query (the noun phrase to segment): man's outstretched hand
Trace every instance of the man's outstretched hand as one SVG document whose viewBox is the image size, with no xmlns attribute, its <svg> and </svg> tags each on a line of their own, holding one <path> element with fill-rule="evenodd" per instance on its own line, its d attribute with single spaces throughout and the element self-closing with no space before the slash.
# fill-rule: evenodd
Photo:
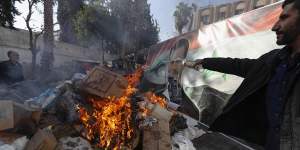
<svg viewBox="0 0 300 150">
<path fill-rule="evenodd" d="M 192 68 L 196 70 L 200 70 L 202 67 L 202 65 L 203 59 L 198 59 L 194 61 L 186 61 L 184 65 L 187 67 Z"/>
</svg>

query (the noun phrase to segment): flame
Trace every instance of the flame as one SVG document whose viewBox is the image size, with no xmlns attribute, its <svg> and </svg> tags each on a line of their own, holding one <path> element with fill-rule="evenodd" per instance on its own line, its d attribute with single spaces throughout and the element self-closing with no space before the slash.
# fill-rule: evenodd
<svg viewBox="0 0 300 150">
<path fill-rule="evenodd" d="M 144 94 L 145 97 L 147 102 L 149 102 L 153 104 L 157 104 L 164 108 L 168 107 L 167 106 L 167 102 L 165 98 L 158 96 L 154 93 L 152 92 L 148 92 Z M 151 110 L 150 110 L 144 106 L 140 106 L 139 109 L 139 113 L 140 111 L 142 116 L 140 117 L 144 118 L 151 115 Z"/>
<path fill-rule="evenodd" d="M 141 76 L 143 72 L 143 69 L 139 68 L 136 72 L 126 77 L 127 81 L 128 81 L 128 85 L 123 94 L 120 98 L 110 97 L 103 99 L 88 98 L 88 101 L 92 104 L 92 108 L 91 112 L 84 108 L 79 106 L 79 111 L 80 119 L 85 128 L 87 129 L 86 138 L 91 141 L 97 141 L 97 146 L 104 148 L 121 149 L 122 146 L 126 146 L 130 147 L 127 141 L 131 139 L 133 135 L 132 119 L 131 114 L 132 116 L 132 110 L 130 101 L 130 97 L 137 91 L 135 87 L 136 87 L 139 82 Z"/>
<path fill-rule="evenodd" d="M 151 92 L 147 92 L 145 95 L 145 97 L 146 97 L 148 101 L 154 104 L 159 104 L 161 107 L 166 108 L 167 104 L 167 102 L 165 98 L 158 96 L 155 94 Z"/>
</svg>

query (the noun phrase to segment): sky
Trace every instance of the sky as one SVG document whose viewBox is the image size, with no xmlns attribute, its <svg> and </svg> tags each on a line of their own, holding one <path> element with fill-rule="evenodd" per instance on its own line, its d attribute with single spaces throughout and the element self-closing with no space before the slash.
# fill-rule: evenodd
<svg viewBox="0 0 300 150">
<path fill-rule="evenodd" d="M 217 5 L 229 2 L 238 1 L 236 0 L 149 0 L 151 11 L 151 12 L 156 20 L 157 18 L 158 23 L 160 27 L 160 37 L 161 41 L 171 38 L 178 35 L 175 28 L 174 19 L 173 14 L 176 9 L 176 7 L 180 2 L 184 2 L 190 4 L 190 6 L 193 2 L 195 4 L 199 7 L 204 7 L 208 5 Z"/>
<path fill-rule="evenodd" d="M 21 13 L 21 15 L 17 16 L 16 17 L 14 25 L 16 28 L 25 29 L 27 30 L 26 25 L 26 21 L 25 23 L 24 17 L 25 19 L 28 13 L 28 5 L 27 1 L 23 1 L 22 3 L 16 2 L 16 6 L 17 8 Z M 32 28 L 33 26 L 35 31 L 40 31 L 42 26 L 43 26 L 43 5 L 44 4 L 40 3 L 38 5 L 34 7 L 33 12 L 31 19 L 30 26 L 31 24 Z M 54 13 L 53 22 L 56 23 L 57 21 L 56 16 L 56 12 L 57 6 L 54 6 Z M 58 30 L 59 28 L 59 26 L 55 26 L 54 29 L 54 30 Z"/>
<path fill-rule="evenodd" d="M 202 7 L 206 6 L 210 4 L 220 4 L 225 3 L 231 1 L 237 1 L 235 0 L 148 0 L 148 3 L 150 3 L 150 6 L 151 12 L 153 16 L 158 22 L 160 29 L 160 34 L 159 32 L 160 40 L 163 41 L 178 35 L 175 28 L 174 21 L 173 13 L 176 9 L 176 5 L 181 2 L 184 2 L 190 4 L 195 3 L 198 7 Z M 26 25 L 24 19 L 26 16 L 28 12 L 28 5 L 26 1 L 22 2 L 24 3 L 17 3 L 16 5 L 18 9 L 22 14 L 21 16 L 17 16 L 16 18 L 15 27 L 23 29 L 26 29 Z M 43 23 L 43 16 L 42 14 L 43 8 L 42 4 L 40 4 L 34 8 L 34 11 L 31 24 L 36 28 L 36 31 L 39 31 Z M 54 24 L 57 20 L 56 19 L 56 15 L 54 15 Z M 56 26 L 54 30 L 56 30 L 60 27 Z M 56 10 L 57 6 L 55 6 L 54 10 Z"/>
</svg>

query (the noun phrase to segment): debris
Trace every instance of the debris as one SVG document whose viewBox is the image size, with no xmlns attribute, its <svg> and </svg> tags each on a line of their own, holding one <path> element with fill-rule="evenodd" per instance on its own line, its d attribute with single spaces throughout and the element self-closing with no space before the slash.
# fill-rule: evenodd
<svg viewBox="0 0 300 150">
<path fill-rule="evenodd" d="M 144 128 L 143 137 L 143 150 L 160 150 L 159 147 L 159 142 L 160 136 L 159 127 L 158 123 L 153 124 L 151 127 L 147 128 Z"/>
<path fill-rule="evenodd" d="M 37 125 L 40 119 L 41 113 L 41 111 L 32 111 L 32 110 L 27 108 L 25 105 L 18 103 L 14 103 L 14 117 L 13 115 L 14 121 L 14 130 L 15 132 L 27 135 L 33 135 L 37 130 Z"/>
<path fill-rule="evenodd" d="M 2 135 L 1 133 L 1 138 L 6 138 L 6 141 L 4 143 L 6 143 L 0 146 L 0 150 L 23 150 L 25 147 L 28 141 L 27 137 L 25 136 L 14 139 L 14 141 L 7 141 L 8 140 L 12 140 L 12 137 L 9 138 L 11 139 L 7 139 L 7 137 L 2 136 Z M 11 136 L 13 135 L 12 133 Z"/>
<path fill-rule="evenodd" d="M 0 150 L 16 150 L 13 146 L 6 144 L 0 146 Z"/>
<path fill-rule="evenodd" d="M 13 108 L 13 102 L 11 101 L 0 101 L 0 130 L 2 130 L 9 129 L 14 127 Z"/>
<path fill-rule="evenodd" d="M 178 114 L 177 114 L 173 116 L 170 122 L 170 125 L 171 135 L 175 135 L 173 134 L 184 129 L 188 128 L 188 127 L 186 123 L 186 118 L 185 118 L 182 116 Z"/>
<path fill-rule="evenodd" d="M 75 74 L 71 81 L 66 81 L 53 88 L 49 88 L 37 97 L 23 99 L 20 104 L 15 101 L 0 101 L 0 131 L 5 129 L 5 132 L 0 132 L 0 150 L 19 150 L 23 149 L 28 150 L 67 150 L 71 149 L 80 150 L 89 150 L 93 148 L 108 149 L 127 149 L 162 150 L 170 150 L 196 149 L 206 147 L 198 143 L 204 143 L 208 135 L 208 127 L 194 119 L 177 111 L 178 106 L 174 103 L 167 103 L 166 99 L 151 92 L 142 93 L 135 88 L 138 84 L 143 71 L 139 70 L 134 74 L 125 77 L 99 67 L 96 67 L 86 76 L 82 74 Z M 201 112 L 202 120 L 206 120 L 207 123 L 211 122 L 217 114 L 212 111 L 224 105 L 219 101 L 226 96 L 210 89 L 204 89 L 201 94 L 197 98 L 202 98 L 198 104 L 199 109 L 202 105 L 206 108 Z M 8 91 L 0 89 L 0 96 Z M 210 114 L 214 114 L 213 118 L 205 118 Z M 212 103 L 206 103 L 207 99 L 212 100 Z M 29 142 L 25 136 L 32 137 Z M 231 138 L 225 140 L 234 141 Z M 58 143 L 56 139 L 60 139 Z"/>
<path fill-rule="evenodd" d="M 148 126 L 154 126 L 152 125 L 158 122 L 156 118 L 149 116 L 150 117 L 146 117 L 139 125 L 139 128 L 147 127 Z"/>
<path fill-rule="evenodd" d="M 192 142 L 186 137 L 180 134 L 175 134 L 172 138 L 172 150 L 196 150 L 195 147 L 194 147 Z"/>
<path fill-rule="evenodd" d="M 92 150 L 92 148 L 89 142 L 86 140 L 80 137 L 73 137 L 75 138 L 69 137 L 59 138 L 59 143 L 56 149 L 57 150 Z"/>
<path fill-rule="evenodd" d="M 31 139 L 28 143 L 25 148 L 25 150 L 54 150 L 57 144 L 56 138 L 54 136 L 49 130 L 45 129 L 41 130 L 40 128 L 36 133 Z"/>
<path fill-rule="evenodd" d="M 84 80 L 82 79 L 86 78 L 86 74 L 79 73 L 75 73 L 72 77 L 71 81 L 73 82 L 79 80 Z"/>
<path fill-rule="evenodd" d="M 30 99 L 25 101 L 24 104 L 29 108 L 36 110 L 43 109 L 47 107 L 50 104 L 59 96 L 65 92 L 67 88 L 71 83 L 72 82 L 65 82 L 61 84 L 60 84 L 54 88 L 53 89 L 49 89 L 44 92 L 37 97 L 31 98 Z"/>
<path fill-rule="evenodd" d="M 28 142 L 29 141 L 26 136 L 22 136 L 24 137 L 21 137 L 15 140 L 12 144 L 13 147 L 17 150 L 23 150 Z"/>
<path fill-rule="evenodd" d="M 62 124 L 62 123 L 55 114 L 45 113 L 43 113 L 43 114 L 40 121 L 38 125 L 39 128 L 45 128 L 51 126 Z"/>
<path fill-rule="evenodd" d="M 192 140 L 199 137 L 208 132 L 209 132 L 208 130 L 208 126 L 207 126 L 204 124 L 200 122 L 199 122 L 192 118 L 186 115 L 181 115 L 186 119 L 185 123 L 186 121 L 187 128 L 186 128 L 182 130 L 177 132 L 177 134 L 181 134 L 190 140 Z"/>
<path fill-rule="evenodd" d="M 3 132 L 0 132 L 0 141 L 4 144 L 11 144 L 17 139 L 24 136 L 24 135 L 19 134 L 15 133 L 5 132 L 1 131 Z"/>
<path fill-rule="evenodd" d="M 167 103 L 167 107 L 171 109 L 176 110 L 181 106 L 177 104 L 170 101 L 170 102 Z"/>
<path fill-rule="evenodd" d="M 75 95 L 71 90 L 67 90 L 63 95 L 57 98 L 57 101 L 55 105 L 55 112 L 61 121 L 68 123 L 71 123 L 79 120 L 79 115 L 77 111 L 77 106 L 74 99 Z"/>
<path fill-rule="evenodd" d="M 29 110 L 23 105 L 15 102 L 9 101 L 0 101 L 0 130 L 9 129 L 14 128 L 15 131 L 21 130 L 25 134 L 33 134 L 35 131 L 36 125 L 39 121 L 41 112 L 39 111 L 33 111 Z"/>
<path fill-rule="evenodd" d="M 171 149 L 171 145 L 170 128 L 169 122 L 173 114 L 160 106 L 159 104 L 152 105 L 150 104 L 151 105 L 146 107 L 151 108 L 151 116 L 157 118 L 158 122 L 153 124 L 153 126 L 144 129 L 143 149 L 146 150 L 169 150 Z"/>
<path fill-rule="evenodd" d="M 51 128 L 53 134 L 56 138 L 57 139 L 64 138 L 62 137 L 75 136 L 79 136 L 80 134 L 78 133 L 81 133 L 77 131 L 74 127 L 69 124 L 62 124 L 58 125 L 53 126 L 52 130 Z"/>
<path fill-rule="evenodd" d="M 88 75 L 86 79 L 83 80 L 81 88 L 84 91 L 97 96 L 105 98 L 109 96 L 113 96 L 118 97 L 122 96 L 122 95 L 127 87 L 128 83 L 126 79 L 122 76 L 113 72 L 99 67 L 95 67 Z"/>
</svg>

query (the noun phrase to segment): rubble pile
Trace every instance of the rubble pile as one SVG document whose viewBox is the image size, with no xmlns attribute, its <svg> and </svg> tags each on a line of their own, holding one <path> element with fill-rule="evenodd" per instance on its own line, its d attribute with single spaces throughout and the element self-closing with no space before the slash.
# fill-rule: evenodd
<svg viewBox="0 0 300 150">
<path fill-rule="evenodd" d="M 77 150 L 104 149 L 133 149 L 156 150 L 166 150 L 173 149 L 177 150 L 190 149 L 197 149 L 197 140 L 200 136 L 208 133 L 206 126 L 187 116 L 179 112 L 168 107 L 167 101 L 151 92 L 141 93 L 135 88 L 139 83 L 143 70 L 139 69 L 133 74 L 125 77 L 99 67 L 95 67 L 87 76 L 82 74 L 75 74 L 71 80 L 62 82 L 54 87 L 45 90 L 35 97 L 27 98 L 22 100 L 6 99 L 0 101 L 0 150 L 68 150 L 73 149 Z M 203 144 L 203 139 L 199 141 Z"/>
</svg>

